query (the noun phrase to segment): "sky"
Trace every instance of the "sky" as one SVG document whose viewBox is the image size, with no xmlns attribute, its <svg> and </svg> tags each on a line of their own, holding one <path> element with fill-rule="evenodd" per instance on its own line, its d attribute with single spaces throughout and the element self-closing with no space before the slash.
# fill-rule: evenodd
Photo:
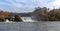
<svg viewBox="0 0 60 31">
<path fill-rule="evenodd" d="M 60 0 L 0 0 L 0 10 L 11 12 L 20 12 L 18 13 L 23 12 L 31 12 L 35 10 L 35 8 L 39 6 L 40 7 L 46 7 L 51 9 L 54 8 L 59 8 L 60 6 Z"/>
</svg>

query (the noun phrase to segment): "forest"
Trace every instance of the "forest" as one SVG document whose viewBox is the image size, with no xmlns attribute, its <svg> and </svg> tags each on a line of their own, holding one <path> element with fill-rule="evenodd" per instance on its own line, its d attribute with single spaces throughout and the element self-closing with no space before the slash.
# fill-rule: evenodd
<svg viewBox="0 0 60 31">
<path fill-rule="evenodd" d="M 32 12 L 26 13 L 14 13 L 8 12 L 0 11 L 0 22 L 5 21 L 6 21 L 7 18 L 9 21 L 19 22 L 23 22 L 21 18 L 22 17 L 29 17 L 33 16 L 32 20 L 33 19 L 37 21 L 60 21 L 60 8 L 56 9 L 55 8 L 53 9 L 52 10 L 46 7 L 41 7 L 43 8 L 40 7 L 39 7 L 35 8 L 36 9 Z"/>
<path fill-rule="evenodd" d="M 60 8 L 56 9 L 55 8 L 53 9 L 52 10 L 46 7 L 40 8 L 42 7 L 39 7 L 35 9 L 34 14 L 36 20 L 39 21 L 60 21 Z"/>
</svg>

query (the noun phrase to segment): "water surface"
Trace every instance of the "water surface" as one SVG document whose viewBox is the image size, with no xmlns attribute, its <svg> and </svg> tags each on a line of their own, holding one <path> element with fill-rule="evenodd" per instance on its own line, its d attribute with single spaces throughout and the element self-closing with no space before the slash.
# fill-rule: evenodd
<svg viewBox="0 0 60 31">
<path fill-rule="evenodd" d="M 60 31 L 60 22 L 14 22 L 8 23 L 4 22 L 0 22 L 0 31 Z"/>
</svg>

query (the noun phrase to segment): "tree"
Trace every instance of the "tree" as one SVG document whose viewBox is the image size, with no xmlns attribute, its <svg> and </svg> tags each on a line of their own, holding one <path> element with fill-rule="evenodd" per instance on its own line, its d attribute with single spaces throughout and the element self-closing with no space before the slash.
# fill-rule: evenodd
<svg viewBox="0 0 60 31">
<path fill-rule="evenodd" d="M 14 21 L 18 22 L 22 22 L 22 19 L 17 15 L 13 16 L 15 17 L 14 20 Z"/>
<path fill-rule="evenodd" d="M 35 9 L 34 14 L 36 20 L 39 21 L 44 21 L 45 19 L 45 15 L 47 12 L 47 8 L 46 7 L 40 8 L 42 7 L 39 7 Z"/>
<path fill-rule="evenodd" d="M 0 22 L 4 22 L 4 19 L 2 18 L 0 18 Z"/>
<path fill-rule="evenodd" d="M 43 7 L 44 14 L 46 14 L 48 9 L 46 8 L 48 7 Z"/>
<path fill-rule="evenodd" d="M 51 21 L 60 21 L 60 10 L 53 10 L 49 12 L 48 13 L 48 20 Z"/>
</svg>

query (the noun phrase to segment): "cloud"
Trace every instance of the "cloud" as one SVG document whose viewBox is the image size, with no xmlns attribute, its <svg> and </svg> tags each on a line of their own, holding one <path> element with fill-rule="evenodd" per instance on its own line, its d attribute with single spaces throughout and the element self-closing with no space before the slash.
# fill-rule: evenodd
<svg viewBox="0 0 60 31">
<path fill-rule="evenodd" d="M 50 3 L 50 4 L 56 8 L 60 7 L 60 0 L 54 0 L 54 1 Z"/>
<path fill-rule="evenodd" d="M 3 1 L 5 0 L 2 1 L 0 0 L 1 2 L 0 3 L 0 7 L 1 5 L 10 6 L 6 8 L 9 9 L 7 8 L 11 8 L 8 10 L 12 11 L 10 9 L 14 10 L 18 12 L 20 11 L 24 12 L 23 11 L 27 12 L 25 11 L 33 11 L 34 8 L 38 6 L 38 0 L 7 0 Z M 1 7 L 4 8 L 5 10 L 5 7 Z M 17 11 L 17 10 L 18 10 L 19 11 Z"/>
<path fill-rule="evenodd" d="M 40 2 L 39 6 L 43 7 L 47 7 L 51 9 L 55 8 L 59 8 L 60 6 L 60 0 L 45 0 L 47 1 L 43 0 L 41 1 L 39 0 Z"/>
<path fill-rule="evenodd" d="M 0 0 L 0 9 L 2 6 L 2 9 L 7 9 L 10 11 L 20 12 L 29 12 L 34 10 L 36 6 L 37 7 L 40 6 L 41 7 L 45 7 L 52 8 L 56 7 L 57 9 L 60 5 L 60 1 L 59 3 L 60 0 Z M 4 6 L 4 7 L 3 8 L 3 6 Z M 5 8 L 5 7 L 6 7 L 7 8 Z M 10 9 L 11 9 L 12 10 L 10 10 Z"/>
</svg>

